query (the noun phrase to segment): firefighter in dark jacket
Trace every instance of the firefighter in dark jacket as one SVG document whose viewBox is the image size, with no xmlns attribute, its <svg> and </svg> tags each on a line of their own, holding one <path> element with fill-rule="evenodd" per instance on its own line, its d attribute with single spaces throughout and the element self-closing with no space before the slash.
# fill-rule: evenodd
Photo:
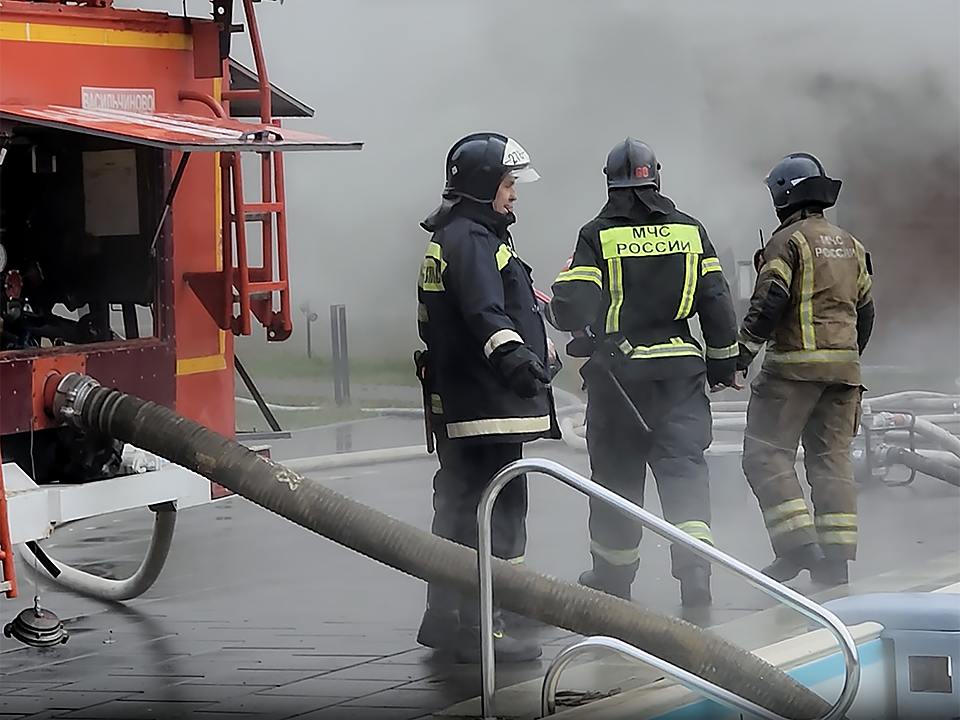
<svg viewBox="0 0 960 720">
<path fill-rule="evenodd" d="M 508 228 L 514 221 L 515 184 L 539 179 L 526 152 L 515 140 L 495 133 L 471 134 L 454 144 L 446 159 L 446 185 L 441 206 L 421 225 L 431 234 L 419 276 L 418 331 L 428 350 L 421 363 L 427 413 L 437 447 L 441 467 L 434 479 L 433 533 L 471 547 L 477 547 L 477 509 L 480 496 L 497 470 L 522 457 L 522 444 L 535 439 L 559 436 L 547 366 L 547 341 L 543 313 L 534 293 L 531 269 L 517 254 Z M 431 584 L 428 589 L 427 607 L 417 640 L 428 647 L 454 649 L 462 662 L 479 662 L 480 650 L 478 596 L 462 597 L 452 589 Z M 522 562 L 526 543 L 527 481 L 521 477 L 504 487 L 493 512 L 493 554 L 511 562 Z M 495 640 L 497 658 L 504 661 L 530 661 L 542 654 L 539 645 L 518 638 L 504 627 L 503 614 L 497 613 Z"/>
<path fill-rule="evenodd" d="M 580 333 L 568 347 L 570 355 L 591 355 L 581 370 L 588 394 L 586 436 L 594 480 L 642 506 L 647 464 L 653 470 L 665 518 L 694 538 L 712 544 L 708 473 L 704 452 L 712 440 L 710 404 L 704 387 L 734 386 L 737 351 L 736 321 L 729 290 L 716 254 L 700 221 L 682 212 L 660 192 L 660 166 L 650 146 L 629 137 L 610 151 L 605 170 L 609 199 L 597 217 L 582 227 L 570 266 L 554 281 L 550 321 L 560 329 Z M 639 566 L 641 526 L 605 504 L 591 499 L 589 524 L 593 569 L 581 575 L 580 583 L 628 599 Z M 710 605 L 710 565 L 687 549 L 672 547 L 672 573 L 680 582 L 682 604 L 687 607 Z M 698 314 L 706 346 L 703 350 L 690 332 L 689 319 Z M 575 350 L 588 337 L 593 338 L 587 353 Z"/>
<path fill-rule="evenodd" d="M 758 258 L 759 272 L 750 307 L 741 329 L 738 370 L 745 372 L 760 349 L 767 344 L 762 370 L 751 386 L 742 467 L 761 507 L 776 558 L 763 572 L 780 581 L 790 580 L 807 568 L 816 582 L 832 585 L 847 583 L 847 562 L 855 558 L 857 542 L 856 490 L 849 447 L 857 431 L 861 394 L 859 358 L 870 339 L 874 317 L 868 256 L 863 245 L 849 233 L 827 221 L 822 212 L 836 203 L 841 183 L 828 177 L 819 159 L 807 153 L 794 153 L 782 159 L 771 171 L 766 180 L 780 224 Z M 807 481 L 812 488 L 813 516 L 807 507 L 795 468 L 798 444 L 802 440 Z"/>
</svg>

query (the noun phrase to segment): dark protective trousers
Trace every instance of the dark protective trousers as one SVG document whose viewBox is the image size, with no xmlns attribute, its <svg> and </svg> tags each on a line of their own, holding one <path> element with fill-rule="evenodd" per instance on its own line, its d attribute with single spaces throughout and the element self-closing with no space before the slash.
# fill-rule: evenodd
<svg viewBox="0 0 960 720">
<path fill-rule="evenodd" d="M 802 546 L 819 542 L 826 556 L 840 560 L 855 560 L 857 544 L 856 492 L 850 448 L 859 420 L 862 387 L 785 379 L 763 371 L 752 384 L 744 443 L 743 471 L 759 502 L 775 554 L 780 557 Z M 814 516 L 808 509 L 795 468 L 798 442 L 803 443 L 806 478 L 811 488 Z"/>
<path fill-rule="evenodd" d="M 587 376 L 588 396 L 586 435 L 593 480 L 638 505 L 643 506 L 647 464 L 652 468 L 665 519 L 699 540 L 713 543 L 710 527 L 709 476 L 704 454 L 712 439 L 712 424 L 709 402 L 704 390 L 705 374 L 656 381 L 622 382 L 621 386 L 652 431 L 644 433 L 624 397 L 607 373 L 595 372 Z M 642 526 L 605 503 L 590 499 L 589 527 L 594 568 L 598 573 L 627 573 L 631 582 L 639 563 Z M 671 547 L 673 576 L 680 580 L 691 567 L 698 566 L 709 569 L 709 563 L 681 547 Z"/>
<path fill-rule="evenodd" d="M 522 457 L 522 443 L 473 444 L 438 436 L 436 445 L 441 467 L 434 476 L 432 533 L 472 548 L 477 548 L 477 511 L 480 497 L 494 475 L 504 466 Z M 528 502 L 526 478 L 522 476 L 513 480 L 503 488 L 494 507 L 492 518 L 492 550 L 496 557 L 516 563 L 523 562 L 526 545 L 526 519 Z M 427 607 L 436 610 L 460 610 L 462 623 L 478 622 L 478 597 L 465 598 L 455 589 L 432 583 L 428 585 Z"/>
</svg>

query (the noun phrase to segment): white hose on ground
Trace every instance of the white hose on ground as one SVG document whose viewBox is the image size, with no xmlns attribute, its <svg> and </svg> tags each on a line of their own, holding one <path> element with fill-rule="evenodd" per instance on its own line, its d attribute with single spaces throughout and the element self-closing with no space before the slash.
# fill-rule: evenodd
<svg viewBox="0 0 960 720">
<path fill-rule="evenodd" d="M 388 463 L 412 460 L 423 459 L 431 457 L 423 444 L 412 446 L 406 446 L 373 450 L 343 453 L 281 461 L 285 466 L 298 473 L 305 474 L 338 468 Z"/>
<path fill-rule="evenodd" d="M 276 411 L 304 411 L 315 412 L 329 409 L 330 406 L 294 405 L 285 405 L 270 403 L 265 404 L 270 409 Z M 240 404 L 245 405 L 256 406 L 257 404 L 254 400 L 241 397 L 235 397 L 235 401 Z"/>
<path fill-rule="evenodd" d="M 116 580 L 100 577 L 73 567 L 51 558 L 61 573 L 55 578 L 50 577 L 48 573 L 40 568 L 36 558 L 22 547 L 18 547 L 19 558 L 36 572 L 48 578 L 56 584 L 79 594 L 105 601 L 118 602 L 129 600 L 140 596 L 154 584 L 163 568 L 171 547 L 177 516 L 177 512 L 171 503 L 155 511 L 154 525 L 150 542 L 143 560 L 135 572 L 126 579 Z"/>
<path fill-rule="evenodd" d="M 913 390 L 909 391 L 903 391 L 886 395 L 873 397 L 868 397 L 864 398 L 864 402 L 869 402 L 873 404 L 884 403 L 900 403 L 909 402 L 922 399 L 947 399 L 960 402 L 960 398 L 956 394 L 952 394 L 928 391 L 920 391 Z"/>
<path fill-rule="evenodd" d="M 956 466 L 960 466 L 960 457 L 951 452 L 942 450 L 919 449 L 914 451 L 918 454 L 944 463 Z"/>
<path fill-rule="evenodd" d="M 916 432 L 931 440 L 938 442 L 944 449 L 950 451 L 960 459 L 960 438 L 946 430 L 923 418 L 916 418 Z"/>
</svg>

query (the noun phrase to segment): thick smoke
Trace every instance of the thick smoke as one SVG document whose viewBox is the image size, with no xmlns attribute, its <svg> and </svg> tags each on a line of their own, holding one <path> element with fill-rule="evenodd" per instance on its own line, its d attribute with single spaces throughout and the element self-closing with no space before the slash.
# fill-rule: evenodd
<svg viewBox="0 0 960 720">
<path fill-rule="evenodd" d="M 545 288 L 571 250 L 578 227 L 596 212 L 604 198 L 602 163 L 608 147 L 629 133 L 656 147 L 664 167 L 664 189 L 684 209 L 702 218 L 717 246 L 746 260 L 756 247 L 758 226 L 768 233 L 776 224 L 761 178 L 782 154 L 801 149 L 816 153 L 845 185 L 834 217 L 862 239 L 873 253 L 879 318 L 876 340 L 867 360 L 871 364 L 917 362 L 950 370 L 960 357 L 960 226 L 958 5 L 952 0 L 929 0 L 923 3 L 815 0 L 790 8 L 757 0 L 712 3 L 690 0 L 659 4 L 620 0 L 451 1 L 447 0 L 297 0 L 259 5 L 273 81 L 317 107 L 316 118 L 295 125 L 367 142 L 362 154 L 292 157 L 287 161 L 295 292 L 318 306 L 345 301 L 349 310 L 354 349 L 403 357 L 415 343 L 414 282 L 426 237 L 417 224 L 439 199 L 444 153 L 457 136 L 478 129 L 499 129 L 518 138 L 531 154 L 544 180 L 521 188 L 516 241 Z M 190 0 L 191 13 L 208 13 L 208 3 Z M 245 41 L 238 40 L 235 55 L 248 61 Z"/>
</svg>

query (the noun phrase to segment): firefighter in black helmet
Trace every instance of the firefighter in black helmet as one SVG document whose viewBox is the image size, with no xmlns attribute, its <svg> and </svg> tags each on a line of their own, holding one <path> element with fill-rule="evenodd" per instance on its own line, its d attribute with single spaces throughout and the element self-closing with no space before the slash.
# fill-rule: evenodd
<svg viewBox="0 0 960 720">
<path fill-rule="evenodd" d="M 509 231 L 516 199 L 515 184 L 539 179 L 525 150 L 516 141 L 498 133 L 474 133 L 453 145 L 446 160 L 446 185 L 440 207 L 421 224 L 431 234 L 420 271 L 418 321 L 420 337 L 428 347 L 419 364 L 431 434 L 435 436 L 441 466 L 434 479 L 433 533 L 471 547 L 477 547 L 476 515 L 479 498 L 492 476 L 508 463 L 522 458 L 522 444 L 538 438 L 559 436 L 547 367 L 547 342 L 543 314 L 534 293 L 530 267 L 517 254 Z M 478 662 L 480 653 L 479 607 L 477 594 L 464 597 L 450 588 L 431 584 L 417 641 L 429 647 L 454 649 L 462 662 Z M 504 488 L 493 512 L 493 553 L 511 562 L 522 562 L 526 543 L 527 489 L 525 479 L 516 479 Z M 495 643 L 498 660 L 529 661 L 542 654 L 539 645 L 519 639 L 505 628 L 502 613 L 497 613 Z"/>
<path fill-rule="evenodd" d="M 642 506 L 647 463 L 654 473 L 665 518 L 693 537 L 712 544 L 708 474 L 704 452 L 712 440 L 710 406 L 704 387 L 734 386 L 737 351 L 735 314 L 721 265 L 700 221 L 682 212 L 660 192 L 660 166 L 650 146 L 629 137 L 610 150 L 605 170 L 609 199 L 597 217 L 582 227 L 570 265 L 553 283 L 552 316 L 559 329 L 583 333 L 595 339 L 589 361 L 581 368 L 588 394 L 586 437 L 594 480 Z M 580 583 L 629 599 L 640 559 L 641 526 L 602 502 L 591 500 L 589 523 L 593 569 L 581 575 Z M 709 564 L 688 550 L 672 547 L 673 574 L 680 582 L 682 604 L 688 608 L 711 604 Z M 707 347 L 702 349 L 691 333 L 688 320 L 697 314 Z"/>
<path fill-rule="evenodd" d="M 788 581 L 807 569 L 815 581 L 829 586 L 848 582 L 848 562 L 856 556 L 858 524 L 850 444 L 857 431 L 861 397 L 860 356 L 869 342 L 874 320 L 869 257 L 863 245 L 853 235 L 829 222 L 822 213 L 837 202 L 841 181 L 828 177 L 820 160 L 808 153 L 791 153 L 776 164 L 765 179 L 780 223 L 762 252 L 755 290 L 740 332 L 739 370 L 745 371 L 763 346 L 767 345 L 762 370 L 751 386 L 742 467 L 761 507 L 776 558 L 763 572 L 779 581 Z M 803 442 L 806 478 L 812 489 L 813 513 L 809 509 L 794 467 L 799 442 Z"/>
</svg>

